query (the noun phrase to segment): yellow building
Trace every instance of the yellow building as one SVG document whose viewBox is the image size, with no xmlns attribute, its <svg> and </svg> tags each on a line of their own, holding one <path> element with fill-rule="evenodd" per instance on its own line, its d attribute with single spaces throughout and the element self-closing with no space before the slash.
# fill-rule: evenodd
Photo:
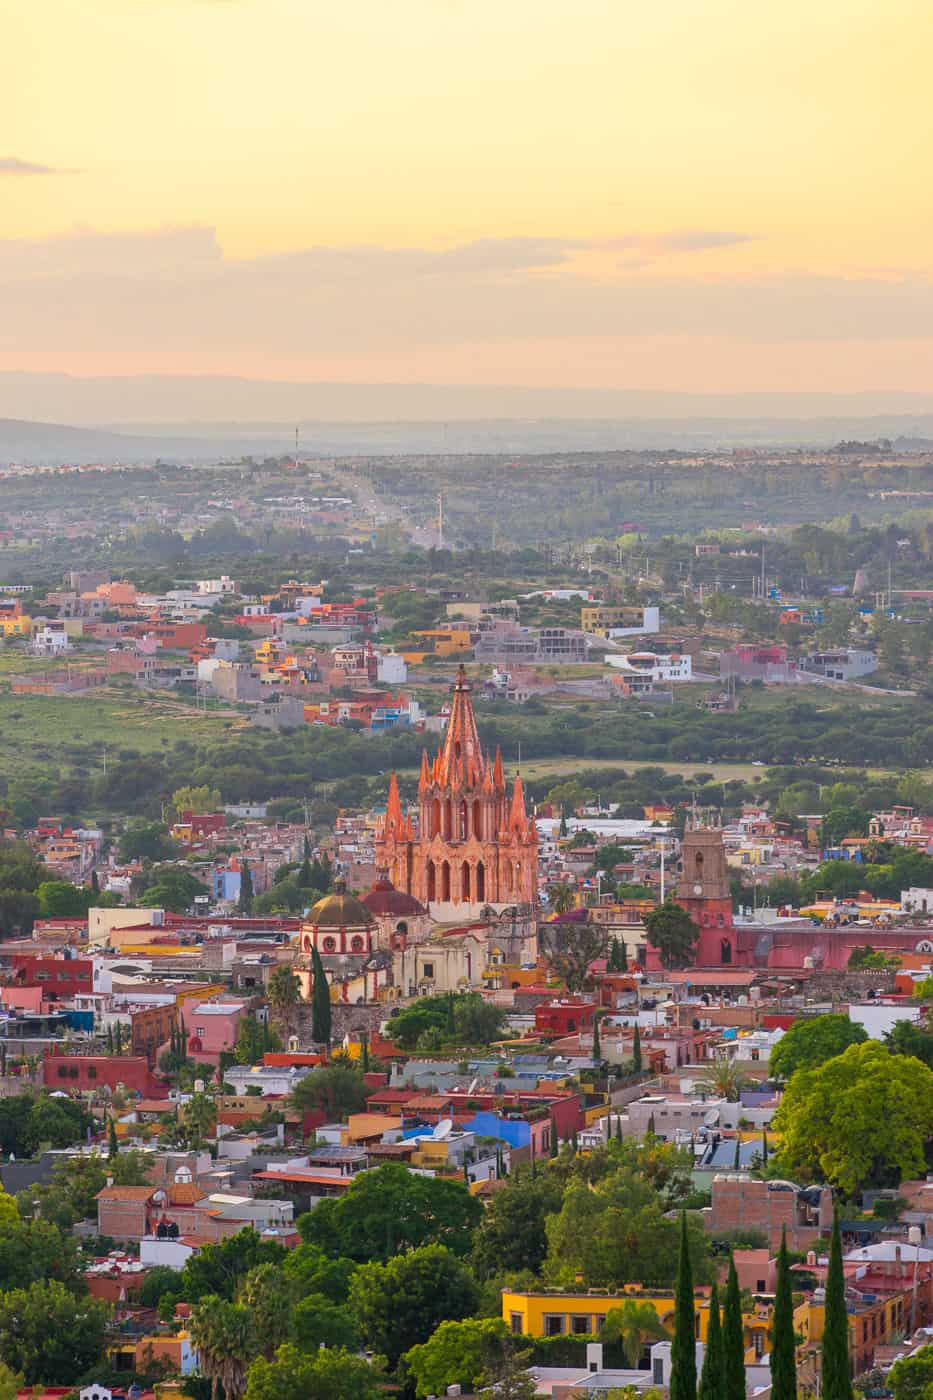
<svg viewBox="0 0 933 1400">
<path fill-rule="evenodd" d="M 415 638 L 423 639 L 432 646 L 432 654 L 440 658 L 446 658 L 468 652 L 473 647 L 469 628 L 450 626 L 413 632 L 411 635 Z"/>
<path fill-rule="evenodd" d="M 565 1291 L 556 1289 L 530 1292 L 502 1289 L 502 1316 L 511 1333 L 537 1337 L 598 1334 L 611 1310 L 620 1307 L 628 1300 L 651 1303 L 663 1327 L 673 1330 L 676 1301 L 672 1290 L 649 1291 L 632 1284 L 615 1293 L 602 1290 Z M 770 1325 L 770 1308 L 742 1315 L 747 1360 L 751 1362 L 765 1354 L 768 1348 L 768 1333 Z M 695 1300 L 696 1338 L 705 1343 L 709 1319 L 708 1297 L 698 1294 Z"/>
<path fill-rule="evenodd" d="M 0 612 L 0 632 L 5 638 L 30 636 L 32 632 L 32 618 L 26 615 L 19 615 L 5 616 Z"/>
</svg>

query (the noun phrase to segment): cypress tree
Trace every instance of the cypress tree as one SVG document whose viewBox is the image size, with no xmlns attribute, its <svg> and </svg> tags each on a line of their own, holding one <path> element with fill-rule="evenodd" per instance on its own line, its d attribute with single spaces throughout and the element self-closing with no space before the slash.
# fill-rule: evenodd
<svg viewBox="0 0 933 1400">
<path fill-rule="evenodd" d="M 113 1055 L 114 1051 L 114 1044 L 113 1029 L 112 1025 L 108 1025 L 107 1030 L 107 1048 L 108 1054 Z"/>
<path fill-rule="evenodd" d="M 96 896 L 100 894 L 100 888 L 99 879 L 96 868 L 92 871 L 91 882 L 91 890 L 93 895 Z"/>
<path fill-rule="evenodd" d="M 550 1121 L 549 1154 L 552 1158 L 558 1157 L 558 1135 L 556 1122 L 552 1114 Z"/>
<path fill-rule="evenodd" d="M 675 1288 L 675 1328 L 671 1351 L 670 1400 L 697 1400 L 696 1354 L 695 1345 L 695 1312 L 692 1274 L 686 1218 L 686 1213 L 681 1211 L 681 1233 L 677 1277 Z"/>
<path fill-rule="evenodd" d="M 615 1131 L 616 1140 L 620 1142 L 622 1141 L 621 1114 L 616 1116 L 616 1133 Z"/>
<path fill-rule="evenodd" d="M 369 1056 L 369 1049 L 368 1036 L 364 1033 L 361 1039 L 361 1068 L 363 1073 L 368 1072 L 370 1067 Z"/>
<path fill-rule="evenodd" d="M 575 1156 L 579 1150 L 578 1143 L 578 1136 L 576 1127 L 573 1128 L 572 1135 L 572 1147 Z"/>
<path fill-rule="evenodd" d="M 303 839 L 303 857 L 305 861 L 309 861 L 311 854 L 311 847 L 308 834 L 306 833 Z"/>
<path fill-rule="evenodd" d="M 599 1027 L 599 1018 L 598 1015 L 594 1017 L 593 1030 L 592 1057 L 594 1062 L 598 1062 L 602 1059 Z"/>
<path fill-rule="evenodd" d="M 845 1302 L 845 1289 L 842 1259 L 840 1224 L 837 1211 L 834 1217 L 826 1285 L 824 1332 L 822 1346 L 822 1394 L 825 1400 L 853 1400 L 853 1389 L 850 1374 L 848 1321 Z"/>
<path fill-rule="evenodd" d="M 112 1117 L 108 1115 L 108 1160 L 112 1160 L 118 1155 L 119 1147 L 114 1123 Z"/>
<path fill-rule="evenodd" d="M 714 1281 L 711 1291 L 709 1305 L 709 1317 L 703 1365 L 698 1392 L 698 1400 L 721 1400 L 723 1389 L 723 1363 L 721 1321 L 717 1286 Z"/>
<path fill-rule="evenodd" d="M 642 1073 L 642 1059 L 641 1042 L 639 1026 L 636 1024 L 634 1032 L 633 1045 L 633 1070 L 636 1075 Z"/>
<path fill-rule="evenodd" d="M 656 1135 L 656 1126 L 654 1113 L 652 1112 L 649 1116 L 646 1132 L 646 1137 L 654 1138 Z"/>
<path fill-rule="evenodd" d="M 311 863 L 309 858 L 306 855 L 298 871 L 298 884 L 302 889 L 312 887 L 312 876 Z"/>
<path fill-rule="evenodd" d="M 741 1139 L 737 1134 L 735 1144 L 735 1148 L 733 1166 L 733 1170 L 739 1170 L 741 1166 Z"/>
<path fill-rule="evenodd" d="M 762 1150 L 761 1155 L 763 1168 L 767 1165 L 769 1153 L 767 1129 L 764 1129 L 762 1135 Z"/>
<path fill-rule="evenodd" d="M 253 891 L 252 876 L 247 862 L 244 858 L 241 866 L 240 879 L 240 886 L 238 902 L 238 912 L 242 914 L 249 914 L 252 907 Z"/>
<path fill-rule="evenodd" d="M 730 1261 L 722 1324 L 722 1400 L 746 1400 L 746 1385 L 744 1355 L 744 1334 L 739 1286 L 734 1261 L 730 1256 Z"/>
<path fill-rule="evenodd" d="M 786 1240 L 786 1232 L 782 1229 L 782 1239 L 778 1256 L 775 1300 L 772 1323 L 772 1336 L 770 1362 L 772 1381 L 771 1400 L 797 1400 L 796 1363 L 792 1295 Z"/>
<path fill-rule="evenodd" d="M 328 981 L 318 950 L 315 946 L 312 951 L 312 974 L 313 978 L 312 995 L 312 1036 L 315 1041 L 329 1047 L 331 1036 L 331 1002 Z"/>
</svg>

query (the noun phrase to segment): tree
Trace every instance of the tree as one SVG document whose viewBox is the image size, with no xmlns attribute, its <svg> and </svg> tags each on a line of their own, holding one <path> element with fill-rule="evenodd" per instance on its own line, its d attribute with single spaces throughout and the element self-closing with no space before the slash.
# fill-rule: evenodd
<svg viewBox="0 0 933 1400">
<path fill-rule="evenodd" d="M 769 1062 L 770 1074 L 787 1081 L 797 1069 L 812 1069 L 841 1054 L 851 1045 L 864 1042 L 868 1037 L 864 1027 L 843 1014 L 833 1013 L 826 1015 L 795 1020 L 773 1049 Z"/>
<path fill-rule="evenodd" d="M 410 1349 L 402 1359 L 406 1372 L 414 1378 L 417 1397 L 444 1395 L 450 1386 L 459 1384 L 465 1392 L 472 1392 L 499 1351 L 507 1334 L 505 1322 L 499 1318 L 467 1319 L 460 1321 L 445 1321 L 438 1326 L 428 1340 Z"/>
<path fill-rule="evenodd" d="M 700 1078 L 699 1082 L 701 1091 L 725 1099 L 729 1102 L 739 1102 L 745 1082 L 745 1078 L 733 1060 L 725 1056 L 718 1056 Z"/>
<path fill-rule="evenodd" d="M 772 1336 L 770 1356 L 770 1366 L 772 1381 L 771 1400 L 797 1400 L 796 1363 L 796 1352 L 790 1272 L 786 1242 L 786 1232 L 782 1230 L 781 1246 L 778 1255 L 775 1300 L 772 1322 Z"/>
<path fill-rule="evenodd" d="M 263 1240 L 254 1228 L 247 1227 L 236 1234 L 216 1243 L 206 1244 L 186 1262 L 181 1274 L 182 1284 L 181 1296 L 193 1303 L 209 1295 L 216 1295 L 232 1301 L 241 1282 L 252 1269 L 263 1263 L 285 1263 L 286 1250 L 276 1242 Z"/>
<path fill-rule="evenodd" d="M 330 1046 L 332 1014 L 329 983 L 316 945 L 312 950 L 312 1036 L 315 1042 L 326 1046 Z"/>
<path fill-rule="evenodd" d="M 550 908 L 557 914 L 565 914 L 574 908 L 576 901 L 574 887 L 565 882 L 551 885 L 548 890 L 548 899 Z"/>
<path fill-rule="evenodd" d="M 722 1400 L 745 1400 L 746 1395 L 744 1335 L 740 1293 L 734 1261 L 730 1256 L 730 1260 L 722 1323 Z"/>
<path fill-rule="evenodd" d="M 692 959 L 700 930 L 686 911 L 674 901 L 673 896 L 669 896 L 664 902 L 645 916 L 644 921 L 648 943 L 657 949 L 663 965 L 668 969 L 684 966 Z"/>
<path fill-rule="evenodd" d="M 410 1250 L 433 1244 L 443 1244 L 451 1253 L 463 1256 L 470 1250 L 474 1231 L 483 1215 L 482 1207 L 460 1180 L 416 1175 L 399 1163 L 389 1163 L 356 1176 L 340 1198 L 322 1201 L 314 1210 L 300 1219 L 302 1238 L 336 1256 L 359 1261 L 390 1259 L 398 1250 Z"/>
<path fill-rule="evenodd" d="M 670 1400 L 696 1400 L 696 1390 L 695 1307 L 686 1213 L 681 1211 L 680 1238 L 677 1277 L 675 1288 L 675 1308 L 674 1335 L 671 1352 Z"/>
<path fill-rule="evenodd" d="M 594 1063 L 598 1064 L 602 1059 L 599 1029 L 599 1015 L 595 1014 L 593 1024 L 592 1057 Z"/>
<path fill-rule="evenodd" d="M 883 1037 L 883 1043 L 892 1054 L 911 1056 L 920 1060 L 929 1067 L 933 1069 L 933 1035 L 916 1023 L 900 1019 Z"/>
<path fill-rule="evenodd" d="M 378 1372 L 370 1363 L 338 1347 L 308 1355 L 289 1343 L 279 1348 L 273 1360 L 257 1359 L 250 1368 L 245 1400 L 378 1400 L 383 1393 Z"/>
<path fill-rule="evenodd" d="M 350 1286 L 349 1306 L 356 1317 L 368 1345 L 385 1355 L 394 1367 L 402 1354 L 427 1339 L 442 1321 L 462 1319 L 475 1311 L 477 1300 L 475 1284 L 463 1262 L 443 1246 L 435 1244 L 393 1257 L 385 1264 L 374 1261 L 363 1265 L 356 1272 Z"/>
<path fill-rule="evenodd" d="M 41 916 L 45 918 L 86 918 L 92 891 L 63 880 L 47 880 L 39 884 L 36 891 Z"/>
<path fill-rule="evenodd" d="M 118 1156 L 119 1152 L 119 1145 L 116 1133 L 115 1125 L 112 1116 L 108 1115 L 107 1121 L 108 1135 L 108 1160 L 112 1160 Z"/>
<path fill-rule="evenodd" d="M 171 803 L 179 817 L 188 812 L 198 815 L 215 812 L 221 807 L 222 800 L 220 790 L 205 784 L 198 786 L 181 786 L 172 793 Z"/>
<path fill-rule="evenodd" d="M 591 984 L 590 965 L 606 955 L 608 936 L 604 928 L 597 924 L 569 919 L 560 919 L 539 924 L 539 945 L 552 970 L 562 981 L 571 995 L 583 990 Z"/>
<path fill-rule="evenodd" d="M 293 1317 L 292 1307 L 295 1294 L 294 1283 L 277 1264 L 263 1263 L 250 1270 L 237 1290 L 236 1301 L 250 1312 L 255 1330 L 259 1353 L 270 1360 L 279 1345 L 289 1339 Z"/>
<path fill-rule="evenodd" d="M 618 937 L 613 937 L 610 943 L 607 967 L 607 971 L 617 973 L 623 973 L 627 971 L 627 962 L 626 947 L 624 941 Z"/>
<path fill-rule="evenodd" d="M 913 1057 L 889 1054 L 878 1042 L 852 1044 L 844 1053 L 811 1070 L 800 1070 L 791 1078 L 774 1119 L 774 1128 L 783 1138 L 780 1156 L 783 1171 L 811 1180 L 828 1180 L 850 1196 L 865 1185 L 896 1186 L 902 1178 L 920 1176 L 926 1171 L 925 1145 L 933 1133 L 933 1071 Z"/>
<path fill-rule="evenodd" d="M 354 1320 L 343 1303 L 336 1303 L 321 1294 L 313 1293 L 304 1297 L 292 1307 L 290 1318 L 290 1337 L 304 1352 L 313 1352 L 323 1346 L 344 1348 L 351 1352 L 359 1349 L 360 1341 L 359 1332 Z"/>
<path fill-rule="evenodd" d="M 183 913 L 190 907 L 197 896 L 205 893 L 205 887 L 190 871 L 178 866 L 159 866 L 152 873 L 152 883 L 144 891 L 140 898 L 140 903 L 148 907 L 164 908 L 174 912 Z"/>
<path fill-rule="evenodd" d="M 361 1073 L 355 1066 L 336 1063 L 314 1069 L 295 1084 L 292 1096 L 292 1105 L 303 1114 L 322 1109 L 329 1122 L 345 1121 L 350 1114 L 360 1112 L 365 1109 L 368 1090 Z"/>
<path fill-rule="evenodd" d="M 194 1093 L 184 1107 L 181 1120 L 185 1138 L 191 1148 L 199 1148 L 211 1134 L 216 1124 L 217 1110 L 213 1099 L 204 1093 Z"/>
<path fill-rule="evenodd" d="M 893 1391 L 895 1400 L 926 1400 L 933 1390 L 933 1345 L 928 1345 L 920 1348 L 911 1355 L 897 1360 L 886 1377 L 887 1384 Z"/>
<path fill-rule="evenodd" d="M 129 824 L 119 839 L 118 850 L 120 861 L 125 864 L 133 862 L 147 860 L 153 862 L 168 859 L 177 853 L 178 848 L 169 836 L 167 826 L 158 822 L 144 822 L 134 821 Z"/>
<path fill-rule="evenodd" d="M 266 1052 L 280 1050 L 282 1046 L 278 1036 L 265 1022 L 261 1022 L 253 1015 L 247 1015 L 240 1020 L 237 1039 L 234 1049 L 234 1059 L 237 1064 L 256 1064 L 261 1061 Z"/>
<path fill-rule="evenodd" d="M 834 1216 L 826 1283 L 824 1331 L 821 1358 L 821 1393 L 825 1400 L 853 1400 L 853 1389 L 850 1374 L 849 1345 L 849 1329 L 845 1298 L 845 1283 L 843 1270 L 840 1225 L 837 1211 Z"/>
<path fill-rule="evenodd" d="M 237 908 L 240 914 L 247 915 L 251 912 L 253 900 L 253 888 L 252 875 L 246 858 L 241 861 L 240 872 L 240 881 Z"/>
<path fill-rule="evenodd" d="M 22 1373 L 28 1385 L 71 1385 L 76 1376 L 102 1360 L 105 1329 L 109 1310 L 105 1303 L 87 1296 L 77 1297 L 56 1280 L 35 1282 L 0 1294 L 0 1353 L 8 1366 Z"/>
<path fill-rule="evenodd" d="M 637 1022 L 634 1029 L 633 1042 L 633 1053 L 632 1057 L 633 1071 L 636 1074 L 641 1074 L 643 1066 L 640 1030 Z"/>
<path fill-rule="evenodd" d="M 260 1345 L 249 1308 L 209 1294 L 192 1309 L 189 1321 L 190 1340 L 198 1352 L 201 1372 L 211 1381 L 211 1400 L 218 1400 L 222 1390 L 226 1400 L 239 1400 L 245 1391 L 250 1364 L 260 1352 Z"/>
<path fill-rule="evenodd" d="M 534 1400 L 538 1393 L 537 1382 L 527 1369 L 530 1354 L 516 1354 L 503 1349 L 501 1356 L 481 1379 L 482 1388 L 477 1394 L 477 1400 Z"/>
<path fill-rule="evenodd" d="M 668 1334 L 651 1302 L 628 1299 L 620 1306 L 609 1310 L 600 1333 L 600 1341 L 606 1343 L 621 1343 L 629 1368 L 637 1369 L 647 1340 L 663 1340 Z"/>
<path fill-rule="evenodd" d="M 647 1287 L 669 1286 L 677 1276 L 680 1226 L 665 1215 L 666 1203 L 643 1173 L 631 1164 L 612 1171 L 592 1187 L 584 1178 L 584 1159 L 570 1159 L 581 1163 L 580 1175 L 575 1174 L 565 1190 L 560 1210 L 546 1218 L 548 1253 L 543 1270 L 545 1281 L 551 1286 L 572 1286 L 580 1274 L 586 1287 L 609 1288 L 636 1281 Z M 694 1278 L 700 1281 L 710 1280 L 709 1246 L 704 1233 L 692 1219 L 687 1226 Z M 562 1157 L 551 1172 L 564 1162 Z"/>
<path fill-rule="evenodd" d="M 473 1235 L 471 1263 L 479 1279 L 493 1278 L 499 1274 L 526 1270 L 539 1274 L 547 1253 L 546 1217 L 561 1208 L 561 1187 L 551 1171 L 531 1181 L 527 1168 L 521 1166 L 509 1179 L 507 1185 L 492 1196 Z M 552 1138 L 556 1144 L 556 1127 L 552 1125 Z"/>
<path fill-rule="evenodd" d="M 295 1022 L 296 1013 L 301 1001 L 300 981 L 289 965 L 281 964 L 270 976 L 267 989 L 268 999 L 274 1013 L 284 1027 L 286 1034 L 290 1034 Z"/>
<path fill-rule="evenodd" d="M 698 1400 L 720 1400 L 724 1386 L 721 1323 L 717 1284 L 714 1280 L 711 1290 L 709 1302 L 709 1315 L 703 1365 L 698 1390 Z"/>
</svg>

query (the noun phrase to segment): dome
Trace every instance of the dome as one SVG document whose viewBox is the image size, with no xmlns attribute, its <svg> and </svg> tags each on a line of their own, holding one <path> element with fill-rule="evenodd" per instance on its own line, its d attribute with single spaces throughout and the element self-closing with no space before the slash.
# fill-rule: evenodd
<svg viewBox="0 0 933 1400">
<path fill-rule="evenodd" d="M 423 905 L 413 896 L 395 888 L 389 879 L 384 875 L 377 880 L 369 891 L 363 896 L 362 902 L 373 917 L 413 917 L 423 915 L 427 912 Z"/>
<path fill-rule="evenodd" d="M 373 917 L 367 906 L 355 897 L 347 893 L 345 882 L 338 879 L 333 893 L 325 896 L 314 905 L 309 912 L 307 922 L 316 927 L 344 928 L 369 927 L 373 926 Z"/>
</svg>

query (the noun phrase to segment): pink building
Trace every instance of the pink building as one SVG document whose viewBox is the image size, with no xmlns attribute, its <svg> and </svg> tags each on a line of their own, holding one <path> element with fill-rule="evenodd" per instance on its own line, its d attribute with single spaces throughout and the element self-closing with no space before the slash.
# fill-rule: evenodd
<svg viewBox="0 0 933 1400">
<path fill-rule="evenodd" d="M 198 1003 L 192 999 L 184 1002 L 181 1008 L 181 1013 L 188 1039 L 187 1052 L 192 1059 L 216 1065 L 222 1052 L 234 1050 L 241 1021 L 248 1012 L 248 1004 L 242 1001 L 228 1002 L 211 1000 Z"/>
</svg>

